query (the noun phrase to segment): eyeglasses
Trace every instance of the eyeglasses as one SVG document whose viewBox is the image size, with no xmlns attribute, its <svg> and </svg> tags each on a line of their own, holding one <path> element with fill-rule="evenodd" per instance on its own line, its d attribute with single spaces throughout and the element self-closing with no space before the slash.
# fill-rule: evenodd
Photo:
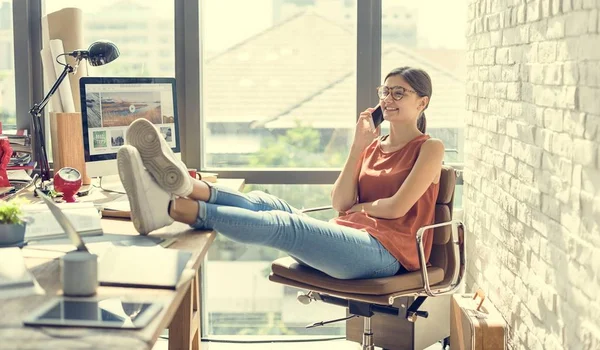
<svg viewBox="0 0 600 350">
<path fill-rule="evenodd" d="M 377 87 L 377 93 L 380 100 L 384 100 L 391 93 L 393 99 L 397 101 L 401 100 L 406 94 L 406 92 L 411 92 L 416 94 L 416 91 L 407 89 L 403 87 L 399 86 L 389 87 L 388 87 L 384 85 Z"/>
</svg>

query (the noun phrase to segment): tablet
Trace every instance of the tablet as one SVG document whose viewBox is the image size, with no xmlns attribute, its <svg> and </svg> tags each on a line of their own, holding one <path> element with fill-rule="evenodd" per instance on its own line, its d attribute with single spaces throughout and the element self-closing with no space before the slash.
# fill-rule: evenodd
<svg viewBox="0 0 600 350">
<path fill-rule="evenodd" d="M 99 300 L 85 300 L 70 298 L 59 298 L 51 301 L 43 305 L 28 316 L 23 322 L 25 326 L 65 326 L 111 328 L 128 329 L 137 329 L 145 327 L 158 313 L 162 308 L 161 304 L 152 302 L 142 303 L 126 302 L 122 301 L 118 298 L 110 298 Z"/>
</svg>

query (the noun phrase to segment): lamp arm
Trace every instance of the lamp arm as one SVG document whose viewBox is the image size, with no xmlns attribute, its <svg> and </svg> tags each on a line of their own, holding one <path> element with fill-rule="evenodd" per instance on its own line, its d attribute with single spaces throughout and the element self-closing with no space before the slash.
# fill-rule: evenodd
<svg viewBox="0 0 600 350">
<path fill-rule="evenodd" d="M 41 116 L 41 112 L 45 107 L 50 100 L 50 99 L 58 89 L 58 88 L 68 74 L 74 71 L 73 67 L 68 64 L 66 64 L 63 71 L 42 101 L 34 105 L 29 112 L 33 117 L 37 117 Z"/>
<path fill-rule="evenodd" d="M 63 71 L 42 101 L 33 105 L 29 112 L 32 117 L 33 124 L 36 140 L 36 148 L 35 152 L 40 168 L 40 174 L 42 182 L 50 180 L 50 172 L 45 143 L 41 122 L 41 113 L 62 82 L 69 73 L 73 72 L 73 67 L 66 63 Z"/>
</svg>

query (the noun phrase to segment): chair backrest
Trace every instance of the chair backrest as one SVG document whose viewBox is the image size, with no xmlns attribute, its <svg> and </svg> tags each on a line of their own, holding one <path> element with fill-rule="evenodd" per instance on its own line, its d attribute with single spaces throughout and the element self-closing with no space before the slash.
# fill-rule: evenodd
<svg viewBox="0 0 600 350">
<path fill-rule="evenodd" d="M 455 250 L 455 246 L 452 242 L 452 225 L 440 227 L 435 229 L 433 243 L 429 261 L 431 265 L 442 268 L 445 272 L 443 281 L 440 283 L 445 286 L 452 281 L 456 267 Z M 439 191 L 438 197 L 436 202 L 435 223 L 444 223 L 452 220 L 453 206 L 456 181 L 456 172 L 451 166 L 443 165 L 441 173 Z"/>
</svg>

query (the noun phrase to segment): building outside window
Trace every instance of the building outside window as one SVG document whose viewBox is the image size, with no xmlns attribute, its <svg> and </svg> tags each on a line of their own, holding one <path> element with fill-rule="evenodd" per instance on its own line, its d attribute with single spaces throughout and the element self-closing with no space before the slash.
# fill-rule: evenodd
<svg viewBox="0 0 600 350">
<path fill-rule="evenodd" d="M 110 0 L 98 2 L 67 0 L 45 0 L 44 5 L 46 14 L 68 7 L 76 7 L 82 10 L 84 21 L 84 38 L 87 45 L 97 40 L 109 40 L 115 43 L 120 51 L 120 57 L 108 65 L 97 67 L 88 67 L 89 76 L 113 76 L 142 77 L 146 76 L 161 77 L 173 77 L 175 73 L 174 22 L 174 0 L 166 1 Z"/>
</svg>

